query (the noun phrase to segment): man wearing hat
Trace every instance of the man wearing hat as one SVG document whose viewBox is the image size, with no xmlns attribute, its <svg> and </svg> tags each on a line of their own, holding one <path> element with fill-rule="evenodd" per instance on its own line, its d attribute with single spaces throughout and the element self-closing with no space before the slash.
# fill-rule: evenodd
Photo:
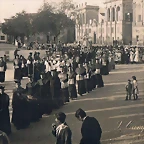
<svg viewBox="0 0 144 144">
<path fill-rule="evenodd" d="M 2 86 L 0 86 L 0 130 L 4 132 L 8 135 L 11 133 L 11 126 L 10 122 L 9 109 L 9 97 L 4 91 L 4 87 Z"/>
<path fill-rule="evenodd" d="M 72 133 L 69 127 L 65 121 L 66 117 L 66 115 L 62 112 L 60 112 L 55 115 L 56 117 L 55 122 L 56 120 L 56 122 L 58 126 L 56 126 L 56 124 L 52 124 L 52 134 L 57 138 L 56 143 L 57 144 L 72 144 L 71 140 L 72 134 Z"/>
</svg>

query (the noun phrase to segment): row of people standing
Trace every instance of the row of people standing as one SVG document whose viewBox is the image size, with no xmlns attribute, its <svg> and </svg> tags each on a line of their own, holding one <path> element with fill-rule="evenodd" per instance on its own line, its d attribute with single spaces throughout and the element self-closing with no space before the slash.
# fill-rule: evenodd
<svg viewBox="0 0 144 144">
<path fill-rule="evenodd" d="M 14 92 L 12 106 L 13 104 L 13 110 L 12 121 L 18 130 L 19 129 L 27 127 L 30 123 L 31 122 L 36 121 L 41 119 L 43 114 L 49 114 L 53 109 L 58 108 L 62 106 L 66 103 L 70 101 L 70 99 L 76 99 L 78 94 L 81 96 L 86 93 L 88 93 L 93 90 L 97 87 L 99 87 L 99 88 L 104 86 L 103 80 L 100 72 L 101 70 L 101 65 L 99 62 L 99 58 L 98 60 L 97 58 L 95 66 L 93 63 L 89 62 L 84 64 L 86 65 L 82 65 L 76 62 L 77 67 L 67 66 L 65 65 L 61 66 L 62 71 L 61 72 L 55 68 L 46 72 L 46 65 L 44 72 L 40 67 L 39 69 L 39 73 L 37 73 L 37 77 L 36 79 L 34 75 L 29 76 L 29 83 L 27 83 L 25 91 L 20 85 L 20 80 L 17 84 L 17 88 Z M 78 85 L 78 89 L 76 88 Z"/>
</svg>

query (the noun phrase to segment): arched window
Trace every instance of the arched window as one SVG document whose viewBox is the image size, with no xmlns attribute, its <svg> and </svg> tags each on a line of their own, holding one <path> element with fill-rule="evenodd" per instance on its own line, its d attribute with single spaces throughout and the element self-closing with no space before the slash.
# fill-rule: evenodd
<svg viewBox="0 0 144 144">
<path fill-rule="evenodd" d="M 120 9 L 119 5 L 116 9 L 116 20 L 119 21 L 120 21 Z"/>
<path fill-rule="evenodd" d="M 112 21 L 115 21 L 115 8 L 112 8 L 111 17 L 112 17 Z"/>
<path fill-rule="evenodd" d="M 110 21 L 110 8 L 108 8 L 107 11 L 107 21 Z"/>
</svg>

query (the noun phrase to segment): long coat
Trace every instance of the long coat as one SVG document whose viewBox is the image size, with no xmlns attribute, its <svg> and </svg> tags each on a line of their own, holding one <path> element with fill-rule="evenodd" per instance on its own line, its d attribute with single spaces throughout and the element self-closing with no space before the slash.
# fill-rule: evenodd
<svg viewBox="0 0 144 144">
<path fill-rule="evenodd" d="M 80 144 L 99 144 L 100 142 L 100 140 L 102 132 L 99 122 L 93 117 L 89 117 L 87 116 L 83 122 L 81 129 L 82 139 L 81 138 Z"/>
<path fill-rule="evenodd" d="M 0 95 L 0 130 L 1 130 L 7 134 L 9 135 L 11 132 L 10 115 L 9 117 L 9 96 L 5 93 L 1 94 Z"/>
</svg>

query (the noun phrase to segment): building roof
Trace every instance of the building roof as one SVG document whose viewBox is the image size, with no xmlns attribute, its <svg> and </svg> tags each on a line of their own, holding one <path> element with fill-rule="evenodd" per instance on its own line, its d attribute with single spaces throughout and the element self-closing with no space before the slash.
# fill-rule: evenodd
<svg viewBox="0 0 144 144">
<path fill-rule="evenodd" d="M 111 3 L 112 2 L 119 1 L 121 0 L 105 0 L 104 4 Z"/>
<path fill-rule="evenodd" d="M 86 4 L 81 4 L 80 6 L 80 4 L 75 7 L 75 10 L 90 9 L 99 9 L 99 6 L 95 5 L 89 5 L 85 3 Z"/>
</svg>

